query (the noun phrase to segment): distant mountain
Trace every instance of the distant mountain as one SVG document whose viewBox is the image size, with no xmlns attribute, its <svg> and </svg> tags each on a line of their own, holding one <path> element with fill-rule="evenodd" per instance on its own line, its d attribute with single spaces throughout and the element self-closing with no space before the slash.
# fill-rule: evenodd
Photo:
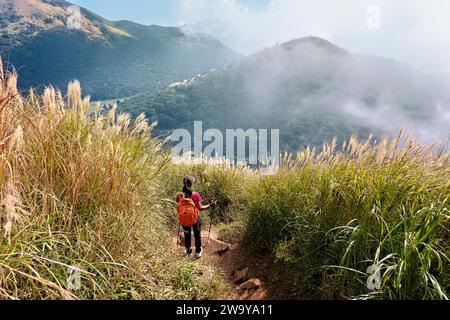
<svg viewBox="0 0 450 320">
<path fill-rule="evenodd" d="M 81 7 L 81 19 L 77 20 L 76 13 L 68 2 L 61 0 L 0 0 L 0 55 L 20 71 L 20 88 L 25 89 L 31 86 L 41 88 L 45 85 L 52 84 L 64 89 L 68 82 L 74 79 L 80 80 L 85 94 L 91 94 L 94 99 L 105 99 L 131 95 L 144 91 L 151 91 L 164 87 L 170 82 L 204 72 L 219 66 L 223 66 L 237 58 L 237 54 L 212 37 L 201 34 L 187 34 L 177 28 L 156 26 L 146 26 L 127 21 L 109 21 Z M 80 22 L 79 27 L 74 23 Z"/>
<path fill-rule="evenodd" d="M 324 139 L 330 140 L 336 135 L 341 141 L 356 131 L 362 138 L 373 132 L 378 137 L 385 133 L 391 134 L 402 126 L 414 129 L 417 136 L 425 139 L 446 138 L 450 133 L 450 95 L 447 84 L 442 77 L 428 76 L 401 62 L 377 57 L 354 55 L 321 38 L 307 37 L 270 48 L 225 67 L 185 81 L 172 84 L 157 94 L 141 94 L 120 103 L 120 109 L 134 113 L 146 112 L 148 116 L 158 119 L 161 133 L 177 128 L 191 129 L 194 120 L 204 120 L 204 128 L 279 128 L 283 145 L 294 150 L 307 145 L 321 145 Z"/>
</svg>

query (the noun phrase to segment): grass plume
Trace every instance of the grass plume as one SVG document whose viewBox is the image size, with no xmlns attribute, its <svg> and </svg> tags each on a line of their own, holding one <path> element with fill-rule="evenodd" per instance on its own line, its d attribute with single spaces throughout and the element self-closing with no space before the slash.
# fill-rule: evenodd
<svg viewBox="0 0 450 320">
<path fill-rule="evenodd" d="M 134 121 L 126 114 L 116 115 L 115 109 L 104 115 L 97 107 L 92 109 L 89 97 L 83 98 L 79 82 L 70 83 L 66 95 L 51 87 L 46 88 L 40 97 L 32 91 L 22 95 L 16 88 L 17 75 L 0 68 L 0 198 L 1 202 L 0 223 L 3 231 L 0 237 L 0 299 L 127 299 L 158 298 L 162 299 L 208 297 L 215 292 L 207 284 L 192 280 L 196 277 L 195 268 L 184 272 L 183 278 L 190 277 L 195 286 L 186 290 L 177 286 L 177 272 L 187 264 L 169 250 L 160 247 L 168 238 L 167 220 L 172 211 L 166 211 L 160 192 L 162 185 L 161 175 L 169 161 L 169 155 L 162 150 L 162 142 L 149 137 L 154 126 L 141 115 Z M 81 287 L 73 288 L 68 285 L 68 278 L 72 269 L 80 271 Z"/>
</svg>

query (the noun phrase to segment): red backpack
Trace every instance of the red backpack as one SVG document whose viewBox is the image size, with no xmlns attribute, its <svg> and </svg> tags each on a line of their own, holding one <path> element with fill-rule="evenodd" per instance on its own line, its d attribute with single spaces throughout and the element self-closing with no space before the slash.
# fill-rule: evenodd
<svg viewBox="0 0 450 320">
<path fill-rule="evenodd" d="M 194 201 L 190 198 L 185 198 L 183 193 L 178 193 L 177 196 L 177 211 L 180 224 L 184 227 L 191 227 L 197 223 L 199 214 L 199 210 L 196 205 Z"/>
</svg>

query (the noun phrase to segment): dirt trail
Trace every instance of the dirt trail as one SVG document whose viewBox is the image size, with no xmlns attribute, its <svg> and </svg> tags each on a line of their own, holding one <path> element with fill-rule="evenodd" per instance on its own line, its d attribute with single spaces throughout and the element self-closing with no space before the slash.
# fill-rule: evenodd
<svg viewBox="0 0 450 320">
<path fill-rule="evenodd" d="M 279 273 L 273 262 L 265 256 L 250 253 L 239 243 L 226 243 L 218 239 L 217 229 L 212 227 L 210 239 L 208 237 L 208 230 L 202 230 L 203 253 L 201 258 L 196 260 L 193 258 L 196 262 L 207 267 L 214 267 L 220 269 L 224 275 L 224 279 L 233 290 L 218 298 L 226 300 L 263 300 L 268 299 L 273 300 L 290 298 L 294 298 L 290 292 L 280 286 L 280 282 Z M 172 243 L 178 254 L 182 255 L 184 251 L 184 247 L 177 245 L 177 239 L 173 238 Z M 191 245 L 194 247 L 194 240 Z"/>
</svg>

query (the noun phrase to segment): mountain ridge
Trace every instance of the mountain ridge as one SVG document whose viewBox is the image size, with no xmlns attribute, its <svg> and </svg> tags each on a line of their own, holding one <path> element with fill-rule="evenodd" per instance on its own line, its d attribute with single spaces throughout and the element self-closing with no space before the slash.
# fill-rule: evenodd
<svg viewBox="0 0 450 320">
<path fill-rule="evenodd" d="M 176 27 L 146 26 L 128 20 L 110 21 L 81 7 L 81 29 L 68 28 L 69 2 L 58 0 L 47 1 L 39 0 L 5 0 L 0 9 L 0 55 L 12 65 L 20 70 L 19 87 L 24 90 L 34 87 L 40 90 L 45 86 L 51 85 L 64 89 L 70 81 L 77 79 L 81 81 L 84 93 L 96 100 L 108 99 L 131 95 L 146 91 L 155 91 L 174 81 L 188 77 L 227 64 L 240 56 L 211 36 L 186 34 Z"/>
<path fill-rule="evenodd" d="M 145 112 L 148 116 L 159 121 L 160 134 L 179 128 L 192 129 L 193 120 L 202 120 L 205 128 L 280 128 L 282 146 L 288 146 L 292 151 L 309 145 L 320 146 L 324 140 L 332 140 L 336 135 L 341 142 L 357 131 L 363 139 L 373 133 L 379 138 L 384 134 L 392 134 L 398 131 L 403 124 L 408 128 L 416 129 L 421 138 L 439 138 L 445 135 L 445 128 L 450 126 L 445 112 L 450 112 L 450 97 L 441 78 L 433 78 L 407 64 L 386 58 L 353 54 L 319 37 L 305 37 L 268 48 L 201 76 L 173 83 L 157 94 L 142 94 L 118 104 L 121 110 L 133 113 Z"/>
</svg>

